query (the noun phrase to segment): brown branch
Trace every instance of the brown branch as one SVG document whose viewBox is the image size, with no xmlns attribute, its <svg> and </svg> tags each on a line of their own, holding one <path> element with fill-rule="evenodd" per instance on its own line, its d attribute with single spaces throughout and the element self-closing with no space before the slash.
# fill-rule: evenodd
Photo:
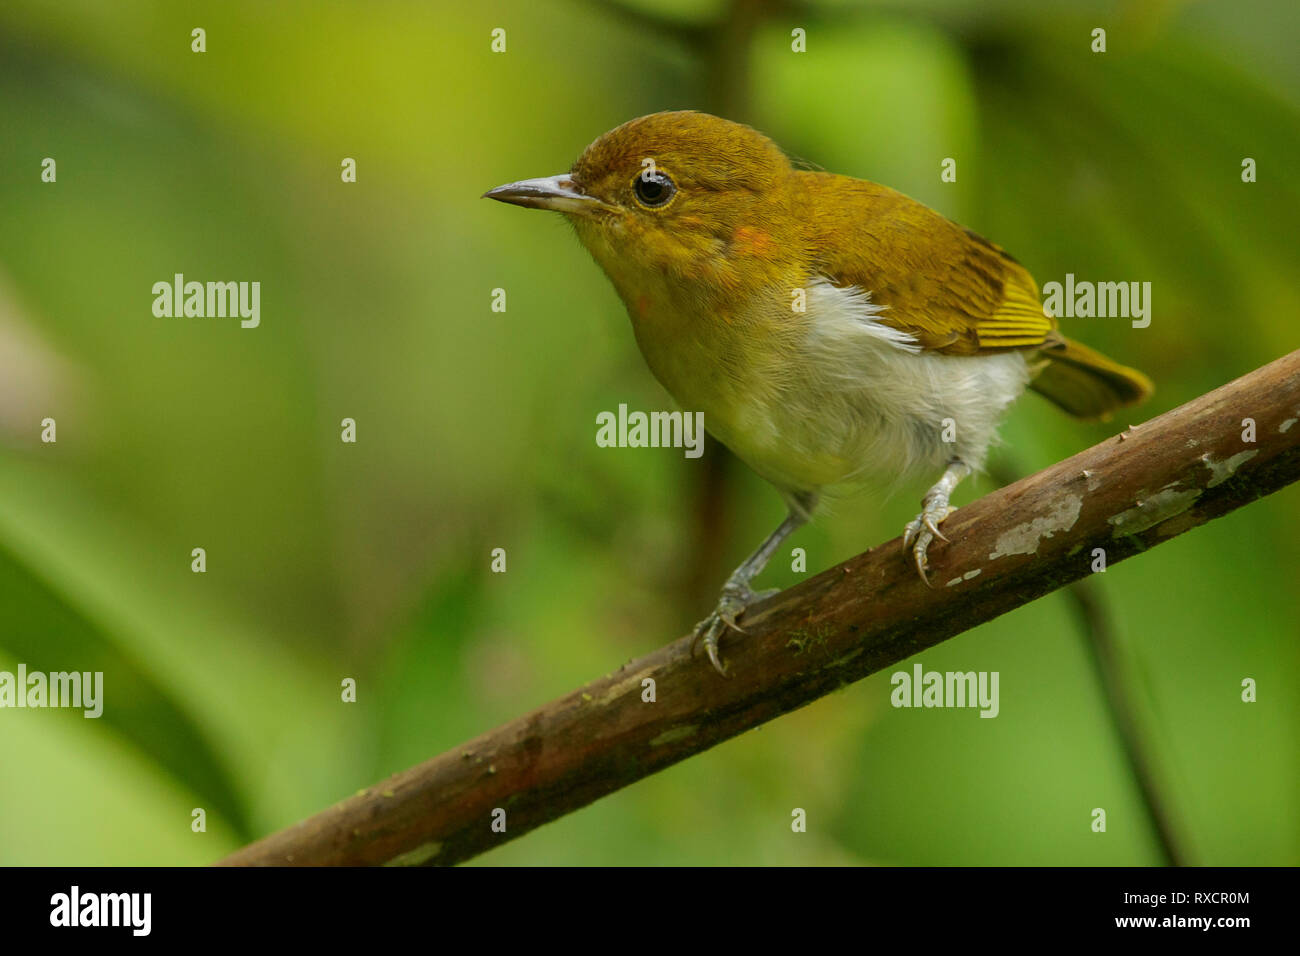
<svg viewBox="0 0 1300 956">
<path fill-rule="evenodd" d="M 1125 760 L 1141 799 L 1164 865 L 1183 866 L 1188 864 L 1187 855 L 1180 842 L 1168 799 L 1164 795 L 1152 752 L 1145 744 L 1135 702 L 1126 684 L 1115 631 L 1105 593 L 1090 576 L 1075 582 L 1063 590 L 1079 623 L 1084 646 L 1095 671 L 1109 717 L 1118 737 Z M 1013 485 L 1019 477 L 1007 465 L 995 463 L 986 469 L 990 477 L 1000 486 Z"/>
<path fill-rule="evenodd" d="M 933 590 L 920 583 L 896 540 L 864 553 L 768 600 L 746 615 L 747 634 L 724 642 L 732 677 L 723 679 L 702 659 L 693 659 L 685 637 L 500 728 L 395 776 L 305 821 L 250 845 L 221 862 L 229 865 L 459 863 L 629 784 L 1091 573 L 1094 548 L 1105 549 L 1108 567 L 1300 479 L 1300 351 L 958 510 L 943 526 L 952 543 L 931 549 Z M 1243 418 L 1255 421 L 1256 442 L 1243 442 Z M 505 811 L 506 832 L 492 829 L 495 809 Z M 654 681 L 656 701 L 643 701 L 645 682 Z"/>
</svg>

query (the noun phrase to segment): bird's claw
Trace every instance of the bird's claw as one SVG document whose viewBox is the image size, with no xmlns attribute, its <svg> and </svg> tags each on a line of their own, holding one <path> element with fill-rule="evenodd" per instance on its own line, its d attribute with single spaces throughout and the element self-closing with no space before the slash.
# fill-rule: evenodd
<svg viewBox="0 0 1300 956">
<path fill-rule="evenodd" d="M 727 624 L 716 611 L 697 625 L 692 646 L 692 656 L 701 640 L 703 640 L 706 652 L 713 666 L 721 675 L 726 676 L 726 668 L 721 662 L 718 655 L 718 645 L 721 635 Z"/>
<path fill-rule="evenodd" d="M 935 538 L 945 541 L 949 540 L 940 531 L 938 525 L 957 510 L 945 503 L 938 507 L 926 501 L 924 511 L 909 523 L 904 530 L 903 539 L 904 548 L 911 548 L 914 563 L 923 582 L 928 586 L 932 586 L 928 578 L 928 548 Z"/>
<path fill-rule="evenodd" d="M 738 623 L 738 619 L 750 605 L 778 592 L 771 590 L 756 593 L 749 589 L 728 586 L 724 588 L 718 604 L 710 615 L 696 625 L 691 650 L 693 655 L 702 640 L 707 654 L 715 669 L 723 676 L 727 676 L 726 668 L 720 659 L 718 650 L 720 638 L 728 627 L 742 634 L 746 630 Z"/>
<path fill-rule="evenodd" d="M 940 531 L 936 522 L 931 514 L 923 514 L 923 523 L 933 536 L 945 542 L 950 540 Z M 956 509 L 948 508 L 949 514 Z M 946 513 L 943 517 L 947 517 Z"/>
</svg>

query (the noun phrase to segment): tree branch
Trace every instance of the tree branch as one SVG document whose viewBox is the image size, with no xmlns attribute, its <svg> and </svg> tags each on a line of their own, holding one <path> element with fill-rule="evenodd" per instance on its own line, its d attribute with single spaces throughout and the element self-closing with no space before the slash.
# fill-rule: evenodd
<svg viewBox="0 0 1300 956">
<path fill-rule="evenodd" d="M 1180 842 L 1168 799 L 1164 795 L 1152 752 L 1145 744 L 1132 691 L 1126 687 L 1118 642 L 1106 593 L 1092 577 L 1080 579 L 1063 590 L 1080 626 L 1080 637 L 1095 671 L 1111 723 L 1114 727 L 1160 853 L 1162 864 L 1168 866 L 1188 866 L 1188 857 Z M 1000 486 L 1013 485 L 1019 478 L 1007 465 L 995 462 L 986 467 L 988 475 Z"/>
<path fill-rule="evenodd" d="M 463 861 L 714 745 L 1092 573 L 1095 549 L 1104 549 L 1107 567 L 1300 479 L 1300 355 L 1299 351 L 958 510 L 943 526 L 952 543 L 937 542 L 931 552 L 933 590 L 921 583 L 896 538 L 759 604 L 743 618 L 748 633 L 723 641 L 731 676 L 722 679 L 682 638 L 504 726 L 380 783 L 311 818 L 242 849 L 221 862 L 227 865 L 449 864 Z M 1243 419 L 1254 419 L 1256 442 L 1243 441 Z M 496 808 L 506 812 L 506 833 L 491 827 Z M 656 701 L 642 700 L 647 681 L 654 681 Z"/>
</svg>

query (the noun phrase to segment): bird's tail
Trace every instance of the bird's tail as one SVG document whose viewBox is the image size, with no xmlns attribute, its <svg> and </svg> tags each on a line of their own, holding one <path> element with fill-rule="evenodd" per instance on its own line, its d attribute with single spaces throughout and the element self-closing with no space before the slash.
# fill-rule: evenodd
<svg viewBox="0 0 1300 956">
<path fill-rule="evenodd" d="M 1152 394 L 1154 387 L 1150 379 L 1139 371 L 1122 365 L 1089 348 L 1062 336 L 1057 335 L 1039 351 L 1040 368 L 1030 387 L 1073 416 L 1085 419 L 1105 419 L 1118 409 L 1141 402 Z"/>
</svg>

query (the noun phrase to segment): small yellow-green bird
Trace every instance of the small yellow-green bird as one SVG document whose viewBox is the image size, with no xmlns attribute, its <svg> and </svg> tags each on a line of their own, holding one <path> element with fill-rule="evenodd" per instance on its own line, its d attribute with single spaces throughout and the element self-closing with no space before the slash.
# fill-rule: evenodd
<svg viewBox="0 0 1300 956">
<path fill-rule="evenodd" d="M 823 490 L 873 478 L 895 481 L 917 473 L 941 474 L 903 535 L 924 580 L 928 548 L 953 510 L 949 499 L 961 479 L 981 468 L 1001 416 L 1027 385 L 1080 418 L 1100 418 L 1146 397 L 1153 388 L 1147 377 L 1062 336 L 1040 302 L 1037 286 L 1027 270 L 999 247 L 893 189 L 847 176 L 797 169 L 770 139 L 749 127 L 699 112 L 674 111 L 637 118 L 597 138 L 566 174 L 505 184 L 484 194 L 501 202 L 562 212 L 611 280 L 628 310 L 637 342 L 652 372 L 684 410 L 703 412 L 706 429 L 780 491 L 790 510 L 787 518 L 726 581 L 716 608 L 695 630 L 715 668 L 726 673 L 718 657 L 718 639 L 759 597 L 750 586 L 784 540 L 809 519 Z"/>
</svg>

